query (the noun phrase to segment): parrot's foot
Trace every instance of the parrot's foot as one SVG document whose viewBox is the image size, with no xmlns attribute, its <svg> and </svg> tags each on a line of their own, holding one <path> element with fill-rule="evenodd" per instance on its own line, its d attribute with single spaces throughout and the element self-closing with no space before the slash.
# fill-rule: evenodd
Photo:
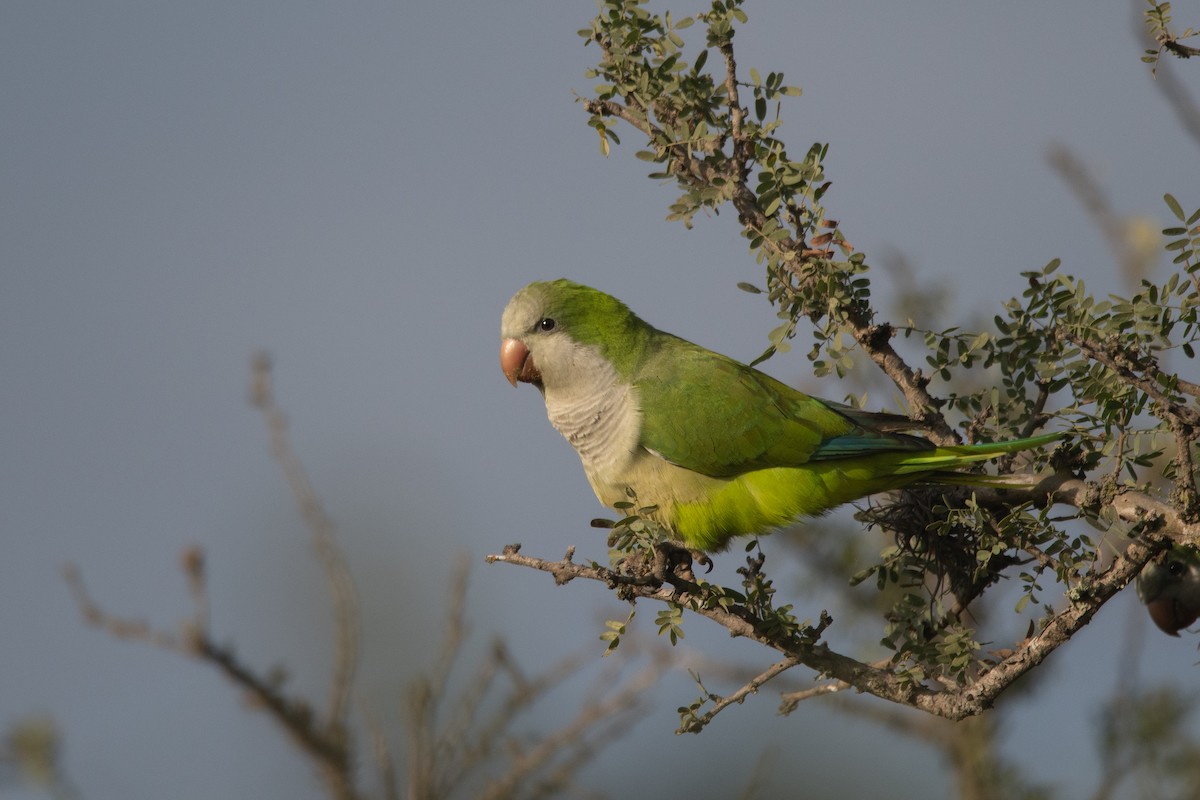
<svg viewBox="0 0 1200 800">
<path fill-rule="evenodd" d="M 692 567 L 695 562 L 707 567 L 706 572 L 710 572 L 713 565 L 711 559 L 702 552 L 689 549 L 672 542 L 666 541 L 655 545 L 655 556 L 652 573 L 655 578 L 664 582 L 670 582 L 670 577 L 674 576 L 695 583 L 695 577 Z"/>
</svg>

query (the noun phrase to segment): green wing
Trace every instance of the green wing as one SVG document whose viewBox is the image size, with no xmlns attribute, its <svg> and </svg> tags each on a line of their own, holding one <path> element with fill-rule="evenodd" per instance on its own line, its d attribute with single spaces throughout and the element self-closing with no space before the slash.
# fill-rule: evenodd
<svg viewBox="0 0 1200 800">
<path fill-rule="evenodd" d="M 657 335 L 634 379 L 643 411 L 642 445 L 670 462 L 712 477 L 729 477 L 764 468 L 800 466 L 811 461 L 869 455 L 874 453 L 932 449 L 932 445 L 923 439 L 884 431 L 897 428 L 899 417 L 880 415 L 883 425 L 871 425 L 873 415 L 810 397 L 752 368 L 675 336 L 656 331 Z"/>
</svg>

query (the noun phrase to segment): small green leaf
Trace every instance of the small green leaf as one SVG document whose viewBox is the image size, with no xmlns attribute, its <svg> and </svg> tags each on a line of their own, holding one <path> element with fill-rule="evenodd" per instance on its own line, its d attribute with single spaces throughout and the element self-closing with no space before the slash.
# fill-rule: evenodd
<svg viewBox="0 0 1200 800">
<path fill-rule="evenodd" d="M 1163 198 L 1166 204 L 1176 218 L 1182 221 L 1185 217 L 1183 210 L 1179 203 L 1170 193 L 1166 193 Z"/>
</svg>

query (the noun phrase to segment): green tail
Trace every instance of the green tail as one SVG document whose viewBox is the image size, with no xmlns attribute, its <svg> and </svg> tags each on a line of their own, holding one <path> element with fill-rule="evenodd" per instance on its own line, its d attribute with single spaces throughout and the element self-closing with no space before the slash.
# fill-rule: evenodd
<svg viewBox="0 0 1200 800">
<path fill-rule="evenodd" d="M 872 494 L 919 484 L 946 484 L 1009 487 L 1030 485 L 1030 476 L 1001 476 L 958 472 L 954 469 L 1003 454 L 1048 444 L 1062 438 L 1063 434 L 1050 434 L 1013 441 L 867 454 L 854 458 L 830 458 L 814 460 L 797 467 L 782 467 L 754 470 L 726 480 L 697 476 L 705 484 L 694 500 L 659 507 L 660 519 L 691 547 L 708 551 L 723 550 L 732 537 L 758 534 L 784 527 L 804 516 L 818 516 L 842 504 Z"/>
<path fill-rule="evenodd" d="M 1064 433 L 1051 433 L 1033 437 L 1000 442 L 966 445 L 940 446 L 929 452 L 907 454 L 901 463 L 897 464 L 894 474 L 899 475 L 918 473 L 928 473 L 917 479 L 922 483 L 932 483 L 1002 487 L 1016 484 L 1023 485 L 1028 483 L 1028 479 L 1022 476 L 999 476 L 980 473 L 967 473 L 955 471 L 959 467 L 1003 455 L 1052 443 L 1065 437 Z"/>
</svg>

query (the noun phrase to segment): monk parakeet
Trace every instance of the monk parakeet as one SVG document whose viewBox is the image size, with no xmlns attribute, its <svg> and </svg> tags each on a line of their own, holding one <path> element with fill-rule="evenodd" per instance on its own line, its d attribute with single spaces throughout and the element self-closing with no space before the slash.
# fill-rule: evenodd
<svg viewBox="0 0 1200 800">
<path fill-rule="evenodd" d="M 1178 631 L 1194 623 L 1200 616 L 1200 556 L 1194 548 L 1182 545 L 1176 545 L 1145 566 L 1136 580 L 1137 593 L 1142 602 L 1146 605 L 1151 618 L 1160 629 L 1173 636 L 1178 636 Z"/>
<path fill-rule="evenodd" d="M 591 487 L 607 507 L 636 497 L 637 506 L 654 506 L 653 517 L 692 550 L 723 550 L 734 536 L 762 534 L 870 494 L 918 483 L 990 484 L 997 479 L 954 472 L 966 464 L 1055 441 L 1059 434 L 995 443 L 942 447 L 901 431 L 914 426 L 911 420 L 897 415 L 871 413 L 806 395 L 749 366 L 652 327 L 613 296 L 567 280 L 531 283 L 513 297 L 502 314 L 501 366 L 510 383 L 529 382 L 542 392 L 550 421 L 578 451 Z"/>
</svg>

